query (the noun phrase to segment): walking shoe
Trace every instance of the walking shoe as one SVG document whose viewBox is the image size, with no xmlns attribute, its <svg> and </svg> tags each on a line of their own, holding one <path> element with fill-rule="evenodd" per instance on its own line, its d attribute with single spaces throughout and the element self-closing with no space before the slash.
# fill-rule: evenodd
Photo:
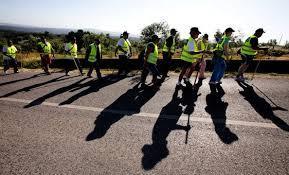
<svg viewBox="0 0 289 175">
<path fill-rule="evenodd" d="M 214 81 L 210 81 L 209 84 L 212 85 L 217 85 L 218 83 Z"/>
<path fill-rule="evenodd" d="M 87 75 L 88 78 L 92 78 L 92 76 L 91 75 Z"/>
</svg>

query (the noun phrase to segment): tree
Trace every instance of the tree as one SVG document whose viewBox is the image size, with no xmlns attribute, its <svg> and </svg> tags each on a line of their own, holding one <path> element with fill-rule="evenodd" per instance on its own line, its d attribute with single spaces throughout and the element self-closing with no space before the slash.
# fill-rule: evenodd
<svg viewBox="0 0 289 175">
<path fill-rule="evenodd" d="M 169 24 L 168 26 L 167 22 L 161 22 L 157 23 L 154 23 L 147 26 L 143 29 L 142 28 L 141 37 L 141 41 L 145 43 L 148 43 L 150 41 L 150 37 L 155 34 L 162 38 L 163 39 L 164 39 L 168 36 L 169 32 Z"/>
<path fill-rule="evenodd" d="M 272 46 L 272 49 L 274 49 L 274 48 L 277 44 L 277 40 L 275 39 L 270 39 L 267 44 L 269 45 L 267 46 Z"/>
</svg>

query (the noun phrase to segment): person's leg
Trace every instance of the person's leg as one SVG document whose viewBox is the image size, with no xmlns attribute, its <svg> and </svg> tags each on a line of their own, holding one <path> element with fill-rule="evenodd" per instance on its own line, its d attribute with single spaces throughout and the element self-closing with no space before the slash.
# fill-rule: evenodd
<svg viewBox="0 0 289 175">
<path fill-rule="evenodd" d="M 163 52 L 163 56 L 162 67 L 161 72 L 162 70 L 162 77 L 165 78 L 167 76 L 169 68 L 169 60 L 170 54 L 167 52 Z"/>
<path fill-rule="evenodd" d="M 189 80 L 196 67 L 197 63 L 198 62 L 194 62 L 194 64 L 193 62 L 191 66 L 187 71 L 186 76 L 188 80 Z"/>
<path fill-rule="evenodd" d="M 222 58 L 218 58 L 214 57 L 212 61 L 214 65 L 213 71 L 210 81 L 211 84 L 215 84 L 216 83 L 219 76 L 221 70 L 219 69 L 221 69 L 220 60 Z"/>
<path fill-rule="evenodd" d="M 14 73 L 18 73 L 18 67 L 17 66 L 18 64 L 16 59 L 11 59 L 11 62 L 14 69 Z"/>
<path fill-rule="evenodd" d="M 227 66 L 226 67 L 226 63 L 225 59 L 221 58 L 223 59 L 220 59 L 220 69 L 219 73 L 217 77 L 217 82 L 220 83 L 222 78 L 223 78 L 223 77 L 225 73 L 226 68 Z"/>
<path fill-rule="evenodd" d="M 130 71 L 129 58 L 126 56 L 124 56 L 124 70 L 127 75 Z"/>
<path fill-rule="evenodd" d="M 93 64 L 95 63 L 88 62 L 89 70 L 87 74 L 88 77 L 93 77 L 91 76 L 94 66 Z"/>
<path fill-rule="evenodd" d="M 160 76 L 160 73 L 156 66 L 156 65 L 148 63 L 148 68 L 152 73 L 153 76 L 152 83 L 155 84 L 157 83 L 157 77 Z"/>
<path fill-rule="evenodd" d="M 206 62 L 204 58 L 202 58 L 200 64 L 199 75 L 199 79 L 203 79 L 206 77 L 204 75 L 206 67 Z"/>
<path fill-rule="evenodd" d="M 145 84 L 146 79 L 148 75 L 149 71 L 147 67 L 148 66 L 144 66 L 142 71 L 141 78 L 141 84 Z"/>
<path fill-rule="evenodd" d="M 78 58 L 74 58 L 75 60 L 75 64 L 76 62 L 77 67 L 81 73 L 82 75 L 83 71 L 82 68 L 80 64 L 80 62 Z"/>
<path fill-rule="evenodd" d="M 243 55 L 241 55 L 241 57 L 244 62 L 243 65 L 242 63 L 238 70 L 238 74 L 237 74 L 236 78 L 243 78 L 243 74 L 247 69 L 249 66 L 249 59 L 248 61 L 249 58 L 247 56 Z"/>
<path fill-rule="evenodd" d="M 100 71 L 100 67 L 99 60 L 97 60 L 94 64 L 94 68 L 95 68 L 98 79 L 102 79 L 102 76 Z"/>
<path fill-rule="evenodd" d="M 125 65 L 124 61 L 125 63 L 124 56 L 123 55 L 119 55 L 119 66 L 118 75 L 120 75 L 124 70 L 124 63 Z"/>
<path fill-rule="evenodd" d="M 6 73 L 6 72 L 9 68 L 9 63 L 10 59 L 6 59 L 8 58 L 4 59 L 3 65 L 4 67 L 4 73 Z"/>
<path fill-rule="evenodd" d="M 178 84 L 180 84 L 184 76 L 187 71 L 187 67 L 188 68 L 186 64 L 186 62 L 182 61 L 182 65 L 183 63 L 182 68 L 182 69 L 179 76 L 178 81 L 177 85 Z"/>
</svg>

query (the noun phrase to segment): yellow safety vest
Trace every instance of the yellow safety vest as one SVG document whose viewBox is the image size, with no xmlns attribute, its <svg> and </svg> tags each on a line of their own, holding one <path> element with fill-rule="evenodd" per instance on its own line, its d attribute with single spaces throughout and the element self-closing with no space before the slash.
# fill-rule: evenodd
<svg viewBox="0 0 289 175">
<path fill-rule="evenodd" d="M 188 43 L 183 47 L 183 50 L 181 56 L 181 60 L 183 60 L 187 62 L 193 63 L 197 61 L 198 58 L 198 54 L 190 54 L 189 51 L 189 45 L 187 45 L 191 42 L 194 42 L 194 52 L 198 52 L 199 50 L 197 46 L 197 42 L 191 37 L 188 39 Z"/>
<path fill-rule="evenodd" d="M 129 49 L 131 45 L 131 44 L 128 39 L 121 38 L 121 40 L 125 40 L 123 42 L 122 49 L 127 52 L 131 51 Z"/>
<path fill-rule="evenodd" d="M 257 50 L 254 50 L 252 47 L 251 42 L 250 42 L 252 38 L 257 38 L 257 37 L 253 35 L 249 37 L 245 42 L 241 49 L 241 54 L 249 55 L 254 56 L 258 55 L 257 54 Z"/>
<path fill-rule="evenodd" d="M 40 45 L 44 54 L 51 54 L 52 48 L 51 44 L 48 42 L 46 44 L 42 42 L 39 42 L 38 45 Z"/>
<path fill-rule="evenodd" d="M 158 59 L 158 46 L 152 42 L 151 41 L 148 45 L 150 44 L 153 44 L 154 46 L 154 52 L 149 54 L 147 61 L 148 62 L 152 64 L 156 64 Z M 147 49 L 148 46 L 146 47 L 146 51 Z"/>
<path fill-rule="evenodd" d="M 225 40 L 229 39 L 229 36 L 228 38 L 225 34 L 217 44 L 213 51 L 214 51 L 216 55 L 221 57 L 225 58 L 224 51 L 224 46 Z"/>
<path fill-rule="evenodd" d="M 15 59 L 16 57 L 17 48 L 13 45 L 7 48 L 7 53 L 6 51 L 7 56 L 8 56 Z"/>
<path fill-rule="evenodd" d="M 99 48 L 99 54 L 101 54 L 101 45 L 100 44 L 97 46 L 95 44 L 95 43 L 91 44 L 90 43 L 90 48 L 91 48 L 89 56 L 88 61 L 93 63 L 94 62 L 96 61 L 97 51 L 97 47 Z"/>
<path fill-rule="evenodd" d="M 173 43 L 170 49 L 171 54 L 172 53 L 175 53 L 175 37 L 173 37 Z M 169 50 L 166 44 L 167 44 L 165 40 L 165 42 L 162 50 L 164 52 L 169 52 Z"/>
<path fill-rule="evenodd" d="M 67 44 L 68 50 L 72 57 L 77 58 L 77 44 L 75 43 L 76 44 L 72 44 L 71 42 Z"/>
<path fill-rule="evenodd" d="M 208 45 L 209 45 L 207 41 L 206 43 L 202 40 L 203 39 L 199 40 L 197 44 L 198 44 L 198 47 L 200 43 L 201 48 L 198 48 L 202 51 L 207 51 L 208 49 Z M 202 58 L 203 56 L 203 54 L 197 54 L 198 58 Z"/>
</svg>

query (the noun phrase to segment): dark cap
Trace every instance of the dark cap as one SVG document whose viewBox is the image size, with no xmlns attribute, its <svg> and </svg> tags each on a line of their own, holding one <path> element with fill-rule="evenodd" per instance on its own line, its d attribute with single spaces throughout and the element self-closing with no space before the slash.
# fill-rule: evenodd
<svg viewBox="0 0 289 175">
<path fill-rule="evenodd" d="M 255 33 L 264 33 L 266 32 L 262 29 L 264 28 L 260 28 L 256 30 Z"/>
<path fill-rule="evenodd" d="M 126 30 L 125 32 L 124 30 L 123 35 L 129 35 L 129 34 Z"/>
<path fill-rule="evenodd" d="M 208 34 L 204 34 L 203 37 L 204 38 L 208 38 Z"/>
<path fill-rule="evenodd" d="M 158 35 L 155 34 L 151 36 L 151 40 L 154 40 L 152 41 L 159 39 L 160 39 Z"/>
<path fill-rule="evenodd" d="M 201 33 L 197 27 L 192 27 L 190 30 L 190 32 L 195 32 L 201 34 Z"/>
<path fill-rule="evenodd" d="M 225 32 L 225 33 L 232 32 L 236 32 L 230 27 L 226 29 Z"/>
<path fill-rule="evenodd" d="M 174 28 L 173 27 L 170 31 L 171 33 L 175 32 L 173 33 L 177 33 L 177 30 Z"/>
</svg>

